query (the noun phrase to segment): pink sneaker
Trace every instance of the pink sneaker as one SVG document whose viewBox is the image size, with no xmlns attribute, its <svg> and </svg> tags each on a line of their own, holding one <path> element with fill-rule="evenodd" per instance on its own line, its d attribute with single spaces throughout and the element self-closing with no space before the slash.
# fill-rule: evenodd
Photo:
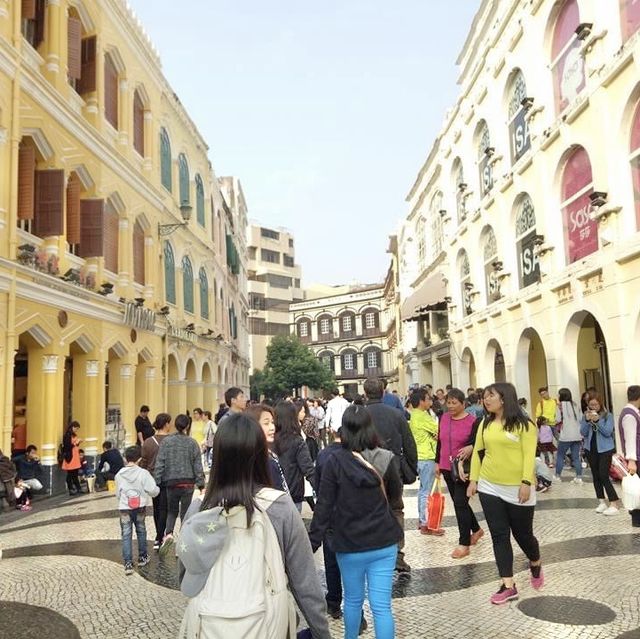
<svg viewBox="0 0 640 639">
<path fill-rule="evenodd" d="M 544 585 L 544 577 L 542 567 L 540 567 L 539 577 L 534 577 L 532 572 L 530 582 L 532 587 L 536 590 L 540 590 Z"/>
<path fill-rule="evenodd" d="M 512 588 L 508 588 L 503 584 L 498 591 L 491 596 L 490 601 L 492 604 L 499 605 L 504 604 L 510 601 L 518 599 L 518 593 L 515 584 Z"/>
</svg>

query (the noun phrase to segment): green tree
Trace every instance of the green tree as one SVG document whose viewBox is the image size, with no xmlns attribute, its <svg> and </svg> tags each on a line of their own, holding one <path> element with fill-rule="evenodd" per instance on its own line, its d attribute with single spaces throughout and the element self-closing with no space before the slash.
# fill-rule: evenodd
<svg viewBox="0 0 640 639">
<path fill-rule="evenodd" d="M 267 349 L 266 365 L 259 375 L 254 375 L 255 384 L 261 394 L 273 398 L 281 397 L 289 393 L 297 393 L 301 387 L 306 386 L 315 390 L 329 390 L 334 387 L 336 383 L 333 373 L 316 358 L 312 350 L 305 345 L 295 336 L 288 336 L 279 335 L 274 337 Z"/>
</svg>

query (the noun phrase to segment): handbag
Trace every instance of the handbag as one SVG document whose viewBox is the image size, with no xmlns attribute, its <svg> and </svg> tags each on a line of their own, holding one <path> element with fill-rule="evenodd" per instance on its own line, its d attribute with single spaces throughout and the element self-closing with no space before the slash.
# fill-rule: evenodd
<svg viewBox="0 0 640 639">
<path fill-rule="evenodd" d="M 471 463 L 470 459 L 461 460 L 460 456 L 453 457 L 451 456 L 452 450 L 452 441 L 451 437 L 452 421 L 450 418 L 449 423 L 448 435 L 449 443 L 449 449 L 450 473 L 454 482 L 459 482 L 464 483 L 466 480 L 461 479 L 460 466 L 462 464 L 462 471 L 467 478 L 469 477 Z"/>
<path fill-rule="evenodd" d="M 640 477 L 636 474 L 623 476 L 622 483 L 622 501 L 625 509 L 631 511 L 640 509 Z"/>
<path fill-rule="evenodd" d="M 427 529 L 432 530 L 437 530 L 441 528 L 443 518 L 445 503 L 445 498 L 442 493 L 441 480 L 438 476 L 434 482 L 428 500 L 426 513 Z"/>
<path fill-rule="evenodd" d="M 625 458 L 621 455 L 616 453 L 612 457 L 611 464 L 609 470 L 609 474 L 610 478 L 614 481 L 620 481 L 629 474 L 627 464 Z"/>
</svg>

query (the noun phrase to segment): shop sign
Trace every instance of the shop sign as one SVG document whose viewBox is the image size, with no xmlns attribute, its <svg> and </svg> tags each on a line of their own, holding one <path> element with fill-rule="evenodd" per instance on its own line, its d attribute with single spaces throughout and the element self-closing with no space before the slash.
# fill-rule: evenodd
<svg viewBox="0 0 640 639">
<path fill-rule="evenodd" d="M 512 163 L 514 163 L 522 157 L 531 147 L 531 143 L 528 124 L 526 118 L 525 108 L 521 108 L 516 114 L 510 123 L 509 128 L 511 143 L 511 153 Z"/>
<path fill-rule="evenodd" d="M 565 233 L 566 251 L 568 263 L 572 263 L 598 250 L 598 239 L 597 222 L 590 220 L 591 203 L 589 196 L 593 189 L 591 189 L 563 208 L 563 221 Z"/>
<path fill-rule="evenodd" d="M 151 310 L 138 305 L 134 303 L 128 303 L 125 305 L 124 324 L 140 330 L 154 331 L 155 327 L 156 316 L 155 312 Z"/>
<path fill-rule="evenodd" d="M 581 52 L 581 41 L 575 40 L 573 45 L 564 53 L 559 61 L 556 68 L 559 79 L 558 112 L 561 112 L 572 102 L 585 87 L 585 73 L 584 58 Z"/>
<path fill-rule="evenodd" d="M 520 287 L 524 288 L 540 280 L 540 269 L 538 257 L 535 253 L 535 245 L 534 241 L 536 236 L 536 232 L 534 228 L 517 243 L 518 265 Z"/>
<path fill-rule="evenodd" d="M 480 182 L 481 192 L 481 197 L 483 197 L 490 192 L 493 186 L 493 179 L 492 168 L 490 162 L 490 157 L 483 153 L 483 156 L 479 163 Z"/>
</svg>

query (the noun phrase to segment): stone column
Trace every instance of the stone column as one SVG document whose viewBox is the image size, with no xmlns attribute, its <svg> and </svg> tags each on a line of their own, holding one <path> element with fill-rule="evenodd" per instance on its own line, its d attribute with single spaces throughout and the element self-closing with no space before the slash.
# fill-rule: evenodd
<svg viewBox="0 0 640 639">
<path fill-rule="evenodd" d="M 119 93 L 118 116 L 118 129 L 119 131 L 118 140 L 120 147 L 123 151 L 126 151 L 129 139 L 129 135 L 130 123 L 132 119 L 132 115 L 130 112 L 130 103 L 127 78 L 121 75 L 119 79 Z"/>
<path fill-rule="evenodd" d="M 61 69 L 64 58 L 63 55 L 66 50 L 66 43 L 63 48 L 63 40 L 61 32 L 61 18 L 62 10 L 60 4 L 60 0 L 47 0 L 46 18 L 45 22 L 46 28 L 46 39 L 47 47 L 45 72 L 50 81 L 60 89 L 60 79 L 63 74 Z"/>
<path fill-rule="evenodd" d="M 118 254 L 118 287 L 117 291 L 119 295 L 128 299 L 133 299 L 132 276 L 133 271 L 132 254 L 132 241 L 129 220 L 122 216 L 119 221 Z"/>
<path fill-rule="evenodd" d="M 86 432 L 84 448 L 87 456 L 96 456 L 101 450 L 101 445 L 105 434 L 104 395 L 104 368 L 99 360 L 86 358 L 84 362 L 84 387 L 83 391 L 84 407 L 84 420 L 81 424 Z"/>
<path fill-rule="evenodd" d="M 153 127 L 153 118 L 152 111 L 148 109 L 145 109 L 144 114 L 144 160 L 143 167 L 145 171 L 151 172 L 153 168 L 153 158 L 155 158 L 155 149 L 157 145 L 156 138 L 156 133 Z"/>
<path fill-rule="evenodd" d="M 120 401 L 122 421 L 126 429 L 125 442 L 127 446 L 134 444 L 136 439 L 135 424 L 135 419 L 137 412 L 135 405 L 135 385 L 134 381 L 135 369 L 135 365 L 131 363 L 122 363 L 120 367 Z"/>
<path fill-rule="evenodd" d="M 39 414 L 30 416 L 28 407 L 27 413 L 29 437 L 33 437 L 33 443 L 40 448 L 43 463 L 49 465 L 57 460 L 55 454 L 58 443 L 62 440 L 62 436 L 65 425 L 63 421 L 64 358 L 59 354 L 48 353 L 41 356 L 42 385 L 42 401 Z"/>
</svg>

